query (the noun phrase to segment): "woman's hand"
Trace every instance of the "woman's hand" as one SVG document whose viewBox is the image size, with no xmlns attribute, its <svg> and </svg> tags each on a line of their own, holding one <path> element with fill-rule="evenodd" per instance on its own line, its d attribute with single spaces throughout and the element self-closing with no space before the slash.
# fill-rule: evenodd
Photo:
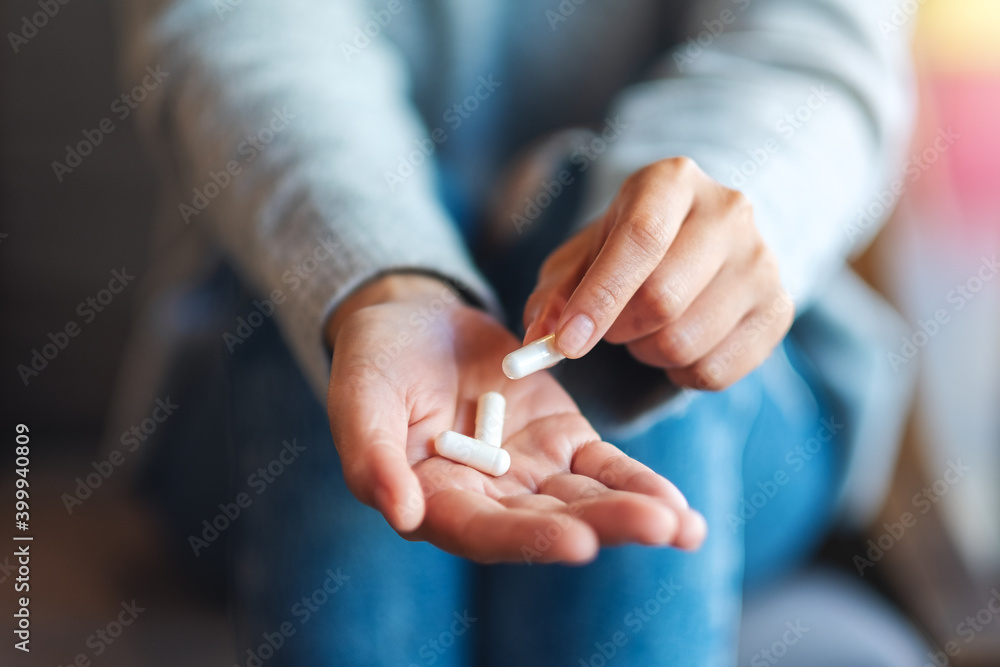
<svg viewBox="0 0 1000 667">
<path fill-rule="evenodd" d="M 426 540 L 449 552 L 482 562 L 585 562 L 595 557 L 599 546 L 632 543 L 696 548 L 704 538 L 706 524 L 671 483 L 599 438 L 565 391 L 547 372 L 510 382 L 501 372 L 502 357 L 519 346 L 517 340 L 485 312 L 466 306 L 444 283 L 422 276 L 394 275 L 368 286 L 339 308 L 330 325 L 334 354 L 328 400 L 330 422 L 347 484 L 356 497 L 379 510 L 394 529 L 409 539 Z M 503 442 L 512 459 L 509 472 L 495 478 L 434 454 L 433 437 L 448 429 L 473 434 L 477 397 L 491 389 L 503 393 L 508 403 Z"/>
<path fill-rule="evenodd" d="M 751 205 L 743 195 L 712 180 L 688 158 L 672 158 L 647 166 L 628 178 L 605 214 L 553 252 L 542 267 L 537 286 L 525 308 L 526 343 L 555 331 L 557 346 L 566 357 L 577 358 L 587 353 L 601 339 L 625 345 L 638 361 L 662 368 L 677 385 L 716 390 L 729 386 L 762 363 L 789 330 L 795 313 L 790 299 L 781 287 L 777 263 L 755 226 Z"/>
</svg>

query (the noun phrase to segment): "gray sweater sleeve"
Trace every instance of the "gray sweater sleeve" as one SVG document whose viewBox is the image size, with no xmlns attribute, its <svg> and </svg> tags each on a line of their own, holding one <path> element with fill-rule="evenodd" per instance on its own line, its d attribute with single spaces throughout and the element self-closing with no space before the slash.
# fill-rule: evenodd
<svg viewBox="0 0 1000 667">
<path fill-rule="evenodd" d="M 324 397 L 329 377 L 329 358 L 322 340 L 322 326 L 331 309 L 358 285 L 382 272 L 410 269 L 434 273 L 454 282 L 470 297 L 491 306 L 492 293 L 475 268 L 453 224 L 435 196 L 432 169 L 427 163 L 391 189 L 383 171 L 428 134 L 408 99 L 406 66 L 387 40 L 374 40 L 360 53 L 344 54 L 339 45 L 352 42 L 352 30 L 368 21 L 362 2 L 187 0 L 125 0 L 121 4 L 126 76 L 135 79 L 147 65 L 158 65 L 167 76 L 137 112 L 147 135 L 166 152 L 162 156 L 184 194 L 176 206 L 178 225 L 202 226 L 232 258 L 245 279 L 265 295 L 280 288 L 287 300 L 275 309 L 279 326 L 318 395 Z"/>
<path fill-rule="evenodd" d="M 898 174 L 911 132 L 913 95 L 909 65 L 909 28 L 892 23 L 893 0 L 711 0 L 696 3 L 686 33 L 691 37 L 664 58 L 657 76 L 623 92 L 610 115 L 628 126 L 594 165 L 589 203 L 585 207 L 588 219 L 605 208 L 627 175 L 644 165 L 669 156 L 689 156 L 721 184 L 743 191 L 753 203 L 758 228 L 779 259 L 783 283 L 801 309 L 855 252 L 863 248 L 880 226 L 879 201 Z M 858 210 L 872 208 L 872 220 Z"/>
</svg>

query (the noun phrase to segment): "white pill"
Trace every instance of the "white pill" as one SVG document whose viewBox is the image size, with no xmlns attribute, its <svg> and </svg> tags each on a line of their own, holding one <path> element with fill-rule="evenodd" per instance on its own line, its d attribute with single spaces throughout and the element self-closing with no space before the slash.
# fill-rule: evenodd
<svg viewBox="0 0 1000 667">
<path fill-rule="evenodd" d="M 505 375 L 511 379 L 519 379 L 540 370 L 549 368 L 565 358 L 555 347 L 555 334 L 550 334 L 531 343 L 507 355 L 503 361 L 502 367 Z"/>
<path fill-rule="evenodd" d="M 505 450 L 485 443 L 453 431 L 446 431 L 439 434 L 435 439 L 435 448 L 438 454 L 453 461 L 467 465 L 481 472 L 495 476 L 503 475 L 509 468 L 511 463 L 509 453 Z"/>
<path fill-rule="evenodd" d="M 478 401 L 475 427 L 475 439 L 497 447 L 501 447 L 506 405 L 504 396 L 497 392 L 488 392 L 481 395 Z"/>
</svg>

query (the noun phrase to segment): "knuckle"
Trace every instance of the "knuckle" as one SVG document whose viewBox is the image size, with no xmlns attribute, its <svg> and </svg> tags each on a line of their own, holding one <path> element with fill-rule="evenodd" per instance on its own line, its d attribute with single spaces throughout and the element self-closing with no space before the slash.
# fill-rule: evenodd
<svg viewBox="0 0 1000 667">
<path fill-rule="evenodd" d="M 669 286 L 664 284 L 657 284 L 653 281 L 647 281 L 638 289 L 634 298 L 643 317 L 660 323 L 673 323 L 683 314 L 683 299 L 680 294 Z"/>
<path fill-rule="evenodd" d="M 622 224 L 622 230 L 624 235 L 635 247 L 648 256 L 659 258 L 669 245 L 671 237 L 668 224 L 663 217 L 647 213 L 641 213 L 637 212 L 626 217 Z"/>
<path fill-rule="evenodd" d="M 696 176 L 701 171 L 694 159 L 687 156 L 676 156 L 663 159 L 648 165 L 634 172 L 633 176 L 640 182 L 659 182 L 665 179 L 682 180 Z"/>
<path fill-rule="evenodd" d="M 656 347 L 658 352 L 667 362 L 676 367 L 687 367 L 697 362 L 697 352 L 694 340 L 687 330 L 669 326 L 661 330 L 656 339 Z"/>
<path fill-rule="evenodd" d="M 752 260 L 759 269 L 767 275 L 778 275 L 778 261 L 775 255 L 762 240 L 755 245 L 752 255 Z"/>
<path fill-rule="evenodd" d="M 631 188 L 660 182 L 664 179 L 679 180 L 698 176 L 702 173 L 700 168 L 693 158 L 686 156 L 676 156 L 662 159 L 644 166 L 631 173 L 625 180 L 625 185 Z"/>
<path fill-rule="evenodd" d="M 695 160 L 687 156 L 676 156 L 678 157 L 669 158 L 668 160 L 672 169 L 679 175 L 691 176 L 701 171 Z"/>
<path fill-rule="evenodd" d="M 746 252 L 745 266 L 749 276 L 756 285 L 765 293 L 770 293 L 776 288 L 780 287 L 780 272 L 777 258 L 761 240 L 751 246 Z"/>
<path fill-rule="evenodd" d="M 748 197 L 742 191 L 726 188 L 724 188 L 723 197 L 724 208 L 730 213 L 730 215 L 743 222 L 753 222 L 753 207 Z"/>
<path fill-rule="evenodd" d="M 624 305 L 627 299 L 627 292 L 625 286 L 621 277 L 615 274 L 610 274 L 605 276 L 592 287 L 591 292 L 591 297 L 599 309 L 602 314 L 612 312 L 617 310 Z"/>
<path fill-rule="evenodd" d="M 707 391 L 720 391 L 728 387 L 733 382 L 727 375 L 725 368 L 713 359 L 705 359 L 693 365 L 691 370 L 696 380 L 695 382 L 696 388 Z"/>
</svg>

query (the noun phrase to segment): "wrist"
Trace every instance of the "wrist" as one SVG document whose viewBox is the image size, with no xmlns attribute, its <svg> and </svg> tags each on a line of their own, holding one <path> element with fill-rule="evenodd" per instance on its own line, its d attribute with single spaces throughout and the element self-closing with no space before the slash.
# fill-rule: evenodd
<svg viewBox="0 0 1000 667">
<path fill-rule="evenodd" d="M 456 300 L 461 298 L 451 285 L 443 279 L 420 273 L 390 273 L 378 277 L 360 286 L 337 306 L 331 313 L 324 328 L 324 340 L 331 349 L 341 326 L 352 314 L 366 307 L 389 303 L 411 302 L 439 298 L 444 294 L 454 295 Z"/>
</svg>

